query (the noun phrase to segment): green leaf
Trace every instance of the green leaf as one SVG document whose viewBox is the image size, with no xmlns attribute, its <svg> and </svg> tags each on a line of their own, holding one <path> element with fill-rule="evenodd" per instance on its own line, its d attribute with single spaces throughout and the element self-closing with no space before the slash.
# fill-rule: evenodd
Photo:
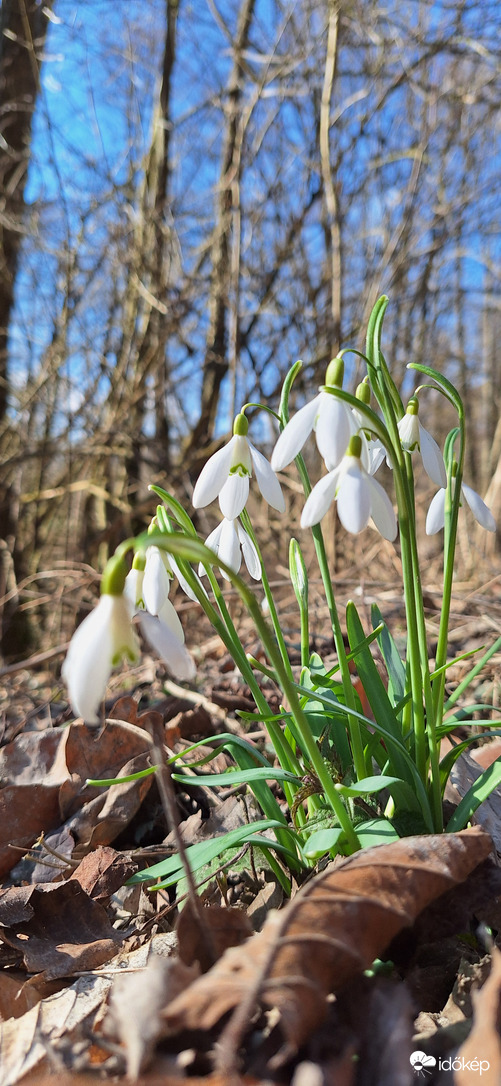
<svg viewBox="0 0 501 1086">
<path fill-rule="evenodd" d="M 392 824 L 387 820 L 383 818 L 378 818 L 363 822 L 357 825 L 356 830 L 360 843 L 362 849 L 381 844 L 385 844 L 399 840 L 399 836 Z"/>
<path fill-rule="evenodd" d="M 479 740 L 485 738 L 490 738 L 494 735 L 501 736 L 501 731 L 497 730 L 493 732 L 479 733 L 476 732 L 464 740 L 456 744 L 444 757 L 440 763 L 440 772 L 442 784 L 442 788 L 444 788 L 454 764 L 462 752 Z M 475 721 L 476 726 L 481 722 Z"/>
<path fill-rule="evenodd" d="M 191 868 L 195 872 L 229 849 L 248 843 L 253 836 L 269 829 L 279 830 L 285 834 L 283 823 L 270 819 L 262 819 L 240 827 L 220 836 L 189 846 L 186 850 L 186 855 Z M 183 864 L 177 854 L 163 860 L 149 868 L 141 871 L 132 876 L 126 885 L 132 885 L 166 878 L 170 879 L 169 885 L 179 880 L 184 874 Z M 295 836 L 292 831 L 287 830 L 287 835 L 290 839 L 292 852 L 295 847 Z M 266 838 L 267 847 L 279 847 L 276 842 Z"/>
<path fill-rule="evenodd" d="M 331 851 L 336 847 L 343 832 L 341 828 L 337 827 L 318 829 L 312 833 L 305 844 L 302 848 L 302 853 L 307 860 L 316 860 L 326 853 Z"/>
<path fill-rule="evenodd" d="M 495 789 L 501 782 L 501 758 L 499 758 L 481 774 L 462 799 L 446 827 L 446 832 L 455 832 L 464 828 L 475 811 L 481 804 Z"/>
<path fill-rule="evenodd" d="M 385 624 L 378 606 L 373 603 L 371 611 L 371 617 L 373 625 L 377 630 L 382 625 L 382 629 L 377 638 L 386 666 L 389 680 L 388 692 L 392 699 L 394 704 L 402 703 L 406 696 L 406 667 L 400 656 L 395 642 L 388 628 Z"/>
<path fill-rule="evenodd" d="M 187 776 L 173 772 L 171 777 L 185 787 L 203 786 L 208 787 L 232 787 L 240 784 L 266 780 L 287 781 L 296 784 L 301 783 L 295 775 L 279 768 L 268 766 L 267 768 L 261 767 L 235 771 L 231 770 L 221 773 Z"/>
<path fill-rule="evenodd" d="M 353 785 L 336 784 L 336 789 L 342 794 L 348 796 L 363 796 L 369 794 L 374 794 L 384 789 L 388 789 L 392 785 L 396 783 L 403 783 L 399 777 L 381 775 L 367 777 Z"/>
</svg>

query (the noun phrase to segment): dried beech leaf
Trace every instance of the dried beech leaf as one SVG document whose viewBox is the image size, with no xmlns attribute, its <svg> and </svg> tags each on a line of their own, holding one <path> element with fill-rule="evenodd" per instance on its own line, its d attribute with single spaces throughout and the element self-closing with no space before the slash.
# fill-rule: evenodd
<svg viewBox="0 0 501 1086">
<path fill-rule="evenodd" d="M 118 890 L 137 869 L 137 863 L 130 859 L 126 858 L 112 848 L 103 846 L 86 856 L 72 874 L 70 880 L 76 880 L 87 894 L 94 900 L 106 904 L 111 896 Z"/>
<path fill-rule="evenodd" d="M 424 906 L 464 879 L 490 852 L 492 844 L 488 835 L 478 827 L 456 834 L 413 837 L 359 852 L 309 882 L 280 913 L 270 915 L 261 933 L 254 936 L 242 946 L 228 950 L 216 965 L 166 1008 L 165 1015 L 169 1030 L 211 1028 L 225 1013 L 239 1005 L 239 1012 L 248 1022 L 259 999 L 267 1006 L 279 1008 L 282 1031 L 294 1051 L 325 1017 L 327 996 L 381 955 L 396 933 L 413 922 Z"/>
<path fill-rule="evenodd" d="M 3 929 L 2 938 L 22 953 L 27 970 L 31 973 L 43 972 L 45 979 L 70 976 L 76 972 L 97 968 L 115 955 L 123 941 L 123 936 L 114 930 L 103 907 L 87 895 L 75 880 L 40 890 L 30 887 L 31 894 L 24 907 L 32 913 L 30 917 L 14 927 Z"/>
<path fill-rule="evenodd" d="M 89 1029 L 109 990 L 112 981 L 105 977 L 81 977 L 71 986 L 43 1000 L 21 1017 L 0 1024 L 0 1081 L 3 1086 L 13 1086 L 28 1072 L 46 1062 L 47 1052 L 55 1049 L 60 1038 L 69 1043 L 74 1036 L 78 1035 L 84 1024 Z M 61 1081 L 58 1073 L 57 1082 Z"/>
<path fill-rule="evenodd" d="M 180 914 L 176 927 L 179 957 L 187 966 L 197 961 L 202 972 L 206 972 L 215 960 L 219 959 L 227 948 L 240 945 L 253 934 L 253 928 L 245 913 L 240 909 L 215 905 L 203 907 L 200 922 L 188 901 Z"/>
<path fill-rule="evenodd" d="M 457 1057 L 460 1062 L 459 1069 L 454 1068 L 454 1080 L 457 1086 L 470 1086 L 474 1076 L 479 1075 L 479 1067 L 475 1065 L 482 1061 L 481 1082 L 486 1086 L 499 1086 L 501 1077 L 501 952 L 494 947 L 492 957 L 492 968 L 489 976 L 480 990 L 472 993 L 473 1011 L 473 1025 L 469 1035 L 457 1053 Z"/>
<path fill-rule="evenodd" d="M 55 729 L 49 729 L 43 732 L 22 734 L 0 751 L 0 813 L 0 876 L 11 870 L 18 862 L 22 855 L 21 849 L 28 849 L 43 831 L 48 831 L 60 825 L 59 796 L 61 786 L 68 776 L 64 753 L 68 732 Z"/>
</svg>

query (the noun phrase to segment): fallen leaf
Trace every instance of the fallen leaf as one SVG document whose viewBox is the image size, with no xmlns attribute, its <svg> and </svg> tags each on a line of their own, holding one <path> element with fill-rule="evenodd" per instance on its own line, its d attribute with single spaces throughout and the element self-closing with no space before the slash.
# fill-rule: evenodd
<svg viewBox="0 0 501 1086">
<path fill-rule="evenodd" d="M 210 1028 L 227 1012 L 237 1007 L 239 1029 L 233 1022 L 233 1042 L 238 1044 L 260 999 L 264 1005 L 280 1009 L 281 1028 L 291 1051 L 295 1051 L 325 1016 L 329 994 L 369 966 L 402 928 L 410 925 L 425 906 L 468 875 L 488 854 L 493 846 L 489 837 L 478 827 L 455 834 L 412 837 L 356 853 L 343 862 L 310 881 L 280 913 L 269 916 L 262 931 L 240 947 L 228 949 L 219 962 L 165 1009 L 168 1030 Z"/>
<path fill-rule="evenodd" d="M 31 973 L 43 973 L 44 979 L 70 976 L 77 972 L 96 968 L 114 956 L 123 941 L 123 936 L 114 930 L 103 907 L 84 892 L 77 881 L 70 881 L 48 888 L 22 888 L 31 890 L 28 900 L 24 901 L 24 917 L 21 923 L 2 928 L 1 938 L 22 953 L 27 971 Z M 17 907 L 21 909 L 21 903 L 17 894 Z"/>
<path fill-rule="evenodd" d="M 47 1052 L 57 1050 L 58 1040 L 62 1038 L 69 1044 L 75 1035 L 79 1035 L 83 1026 L 89 1029 L 110 988 L 111 982 L 108 977 L 79 977 L 73 985 L 41 1001 L 21 1017 L 0 1024 L 0 1080 L 3 1086 L 14 1086 L 25 1074 L 46 1061 Z M 61 1081 L 58 1073 L 57 1082 Z"/>
<path fill-rule="evenodd" d="M 140 1071 L 148 1065 L 154 1053 L 155 1044 L 162 1032 L 161 1010 L 169 1000 L 176 997 L 198 974 L 198 969 L 184 965 L 180 960 L 151 954 L 144 969 L 116 976 L 110 995 L 108 1013 L 104 1023 L 104 1031 L 118 1040 L 125 1049 L 127 1075 L 130 1081 L 135 1081 Z"/>
<path fill-rule="evenodd" d="M 137 863 L 124 857 L 112 848 L 103 846 L 88 854 L 71 875 L 70 880 L 76 880 L 87 894 L 94 900 L 106 905 L 110 898 L 137 869 Z"/>
<path fill-rule="evenodd" d="M 0 779 L 3 783 L 0 789 L 0 876 L 11 870 L 18 862 L 24 851 L 32 845 L 43 831 L 54 829 L 60 824 L 59 795 L 61 786 L 68 776 L 64 753 L 68 732 L 55 729 L 48 729 L 44 731 L 24 734 L 19 736 L 0 751 Z"/>
<path fill-rule="evenodd" d="M 481 1080 L 483 1086 L 499 1086 L 501 1079 L 501 952 L 493 947 L 491 972 L 481 989 L 472 993 L 473 1013 L 473 1025 L 468 1037 L 457 1052 L 456 1057 L 460 1065 L 458 1069 L 454 1060 L 454 1081 L 457 1086 L 471 1086 L 473 1074 L 479 1075 L 479 1066 L 473 1067 L 472 1062 L 482 1063 Z"/>
<path fill-rule="evenodd" d="M 227 948 L 240 945 L 254 933 L 249 919 L 241 909 L 214 905 L 201 907 L 200 922 L 188 901 L 180 913 L 176 928 L 180 958 L 187 966 L 197 961 L 202 972 L 206 972 L 217 959 L 221 957 Z"/>
</svg>

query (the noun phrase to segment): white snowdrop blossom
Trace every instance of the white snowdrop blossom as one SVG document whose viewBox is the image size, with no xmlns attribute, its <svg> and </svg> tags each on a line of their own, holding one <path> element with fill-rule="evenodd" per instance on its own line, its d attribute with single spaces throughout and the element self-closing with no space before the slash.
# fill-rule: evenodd
<svg viewBox="0 0 501 1086">
<path fill-rule="evenodd" d="M 469 506 L 477 522 L 487 531 L 495 532 L 497 526 L 493 514 L 478 493 L 470 487 L 463 483 L 461 487 L 461 496 Z M 435 495 L 430 504 L 427 515 L 425 528 L 428 535 L 434 535 L 445 526 L 445 509 L 446 489 L 441 488 Z"/>
<path fill-rule="evenodd" d="M 424 469 L 432 481 L 440 487 L 446 487 L 447 481 L 444 459 L 439 447 L 435 440 L 421 424 L 418 417 L 419 404 L 416 397 L 412 397 L 408 404 L 406 413 L 398 423 L 398 429 L 402 446 L 405 451 L 412 453 L 416 449 L 420 451 Z"/>
<path fill-rule="evenodd" d="M 371 516 L 380 533 L 390 541 L 396 538 L 397 530 L 397 521 L 391 501 L 382 486 L 365 469 L 360 458 L 362 440 L 356 434 L 350 441 L 348 449 L 339 466 L 322 478 L 313 488 L 305 504 L 301 518 L 301 527 L 311 527 L 321 520 L 334 500 L 336 500 L 339 517 L 346 530 L 353 534 L 358 534 L 366 527 Z"/>
<path fill-rule="evenodd" d="M 128 600 L 132 615 L 138 616 L 142 633 L 151 646 L 164 662 L 172 673 L 181 679 L 188 680 L 194 678 L 195 666 L 192 658 L 184 645 L 185 637 L 183 628 L 176 611 L 168 596 L 170 585 L 170 578 L 167 569 L 168 558 L 164 562 L 164 555 L 160 548 L 153 546 L 147 548 L 146 555 L 137 555 L 133 566 L 126 579 L 124 594 Z"/>
<path fill-rule="evenodd" d="M 242 412 L 235 419 L 233 436 L 227 444 L 210 458 L 202 470 L 194 489 L 192 502 L 195 508 L 205 507 L 218 497 L 221 511 L 227 520 L 233 520 L 239 516 L 246 504 L 249 492 L 249 484 L 253 469 L 263 498 L 274 508 L 281 512 L 285 512 L 285 502 L 278 479 L 268 460 L 247 439 L 248 421 Z"/>
<path fill-rule="evenodd" d="M 139 659 L 140 653 L 139 643 L 131 622 L 130 606 L 123 594 L 111 594 L 103 591 L 96 607 L 82 622 L 72 637 L 62 669 L 62 675 L 67 685 L 72 709 L 88 723 L 95 724 L 99 722 L 98 709 L 105 695 L 107 684 L 112 671 L 125 659 L 133 663 Z"/>
<path fill-rule="evenodd" d="M 207 547 L 214 551 L 221 560 L 237 574 L 240 570 L 242 558 L 251 577 L 256 580 L 261 580 L 261 563 L 255 546 L 250 536 L 237 519 L 229 520 L 225 518 L 210 534 L 205 541 Z M 201 563 L 198 571 L 201 576 L 205 571 Z M 222 576 L 228 580 L 228 575 L 221 569 Z"/>
<path fill-rule="evenodd" d="M 300 408 L 285 426 L 276 443 L 271 460 L 271 465 L 274 471 L 282 470 L 291 463 L 300 452 L 311 432 L 315 433 L 317 446 L 328 470 L 334 469 L 340 462 L 346 451 L 351 436 L 357 432 L 359 424 L 351 408 L 345 403 L 329 392 L 321 390 L 313 400 Z M 333 387 L 342 387 L 344 365 L 341 359 L 337 358 L 332 360 L 327 369 L 325 385 Z"/>
</svg>

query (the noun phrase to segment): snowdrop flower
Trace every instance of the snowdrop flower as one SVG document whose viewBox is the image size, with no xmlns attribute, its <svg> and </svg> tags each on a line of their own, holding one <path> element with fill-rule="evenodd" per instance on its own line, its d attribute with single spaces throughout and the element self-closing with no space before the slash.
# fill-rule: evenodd
<svg viewBox="0 0 501 1086">
<path fill-rule="evenodd" d="M 365 469 L 361 460 L 362 443 L 360 436 L 356 435 L 350 439 L 348 449 L 339 466 L 324 477 L 314 486 L 305 504 L 301 519 L 301 527 L 309 527 L 315 525 L 322 519 L 334 499 L 337 501 L 338 513 L 342 524 L 351 534 L 357 534 L 366 527 L 371 516 L 381 534 L 388 540 L 393 540 L 397 533 L 397 521 L 391 502 L 384 489 Z"/>
<path fill-rule="evenodd" d="M 485 529 L 492 532 L 496 532 L 496 522 L 490 510 L 478 493 L 464 483 L 461 486 L 461 496 L 469 506 L 477 522 Z M 446 489 L 441 488 L 435 495 L 430 504 L 427 515 L 425 528 L 428 535 L 434 535 L 445 526 L 445 507 Z"/>
<path fill-rule="evenodd" d="M 447 481 L 444 460 L 438 445 L 434 439 L 419 421 L 418 414 L 419 406 L 417 397 L 412 397 L 407 405 L 406 413 L 398 423 L 398 429 L 402 446 L 404 450 L 411 453 L 416 449 L 420 451 L 424 468 L 430 479 L 437 485 L 441 487 L 446 487 Z"/>
<path fill-rule="evenodd" d="M 229 520 L 225 518 L 210 534 L 205 541 L 207 547 L 213 550 L 224 563 L 236 573 L 240 571 L 242 555 L 247 569 L 251 577 L 256 580 L 261 580 L 261 563 L 255 546 L 250 536 L 241 525 L 237 519 Z M 201 563 L 198 571 L 201 576 L 205 571 Z M 222 576 L 228 580 L 228 575 L 221 570 Z"/>
<path fill-rule="evenodd" d="M 240 515 L 245 506 L 249 491 L 249 482 L 254 468 L 259 488 L 266 501 L 280 512 L 285 512 L 285 502 L 279 482 L 267 459 L 247 439 L 248 421 L 245 414 L 241 413 L 235 417 L 233 436 L 227 444 L 210 458 L 204 467 L 195 485 L 192 502 L 195 508 L 205 507 L 218 497 L 221 511 L 226 519 L 233 520 Z"/>
<path fill-rule="evenodd" d="M 168 596 L 170 580 L 160 547 L 147 547 L 146 554 L 137 554 L 134 559 L 132 568 L 126 579 L 124 593 L 128 601 L 131 613 L 138 616 L 142 633 L 151 646 L 165 663 L 171 672 L 181 679 L 188 680 L 194 678 L 195 666 L 191 656 L 184 645 L 185 637 L 183 628 L 176 611 Z"/>
<path fill-rule="evenodd" d="M 124 659 L 137 663 L 140 653 L 138 640 L 131 623 L 131 611 L 123 592 L 126 569 L 122 559 L 112 559 L 103 575 L 100 602 L 79 626 L 72 638 L 62 669 L 62 675 L 68 687 L 70 700 L 75 713 L 91 724 L 99 723 L 98 710 L 105 695 L 107 683 L 112 671 Z"/>
<path fill-rule="evenodd" d="M 271 465 L 274 471 L 281 470 L 291 463 L 299 453 L 311 432 L 315 432 L 317 447 L 329 471 L 337 467 L 345 453 L 351 436 L 358 430 L 359 424 L 349 406 L 328 391 L 320 391 L 312 401 L 300 408 L 284 428 L 277 441 L 271 459 Z M 342 387 L 344 368 L 344 364 L 341 358 L 335 358 L 330 362 L 326 372 L 325 385 L 332 387 Z"/>
</svg>

